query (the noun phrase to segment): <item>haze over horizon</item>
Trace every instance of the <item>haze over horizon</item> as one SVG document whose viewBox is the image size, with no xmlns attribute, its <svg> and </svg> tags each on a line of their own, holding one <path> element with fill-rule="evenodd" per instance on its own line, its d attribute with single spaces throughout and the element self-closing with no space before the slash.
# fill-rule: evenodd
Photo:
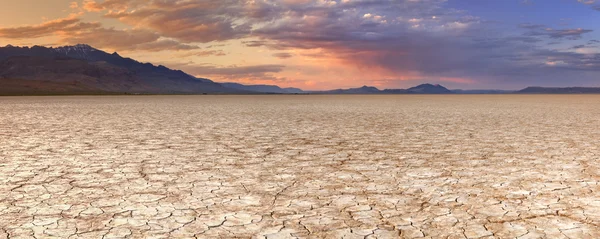
<svg viewBox="0 0 600 239">
<path fill-rule="evenodd" d="M 76 1 L 70 0 L 41 1 L 23 0 L 3 4 L 0 13 L 3 17 L 0 27 L 0 45 L 30 46 L 35 45 L 52 46 L 86 44 L 108 52 L 116 51 L 123 56 L 182 70 L 190 74 L 220 82 L 236 82 L 246 84 L 269 84 L 313 90 L 359 87 L 365 85 L 381 88 L 404 88 L 423 83 L 441 84 L 450 88 L 473 89 L 519 89 L 533 85 L 557 87 L 574 86 L 600 86 L 600 34 L 597 24 L 600 20 L 600 0 L 509 0 L 505 1 L 477 0 L 158 0 L 145 1 L 135 0 Z"/>
</svg>

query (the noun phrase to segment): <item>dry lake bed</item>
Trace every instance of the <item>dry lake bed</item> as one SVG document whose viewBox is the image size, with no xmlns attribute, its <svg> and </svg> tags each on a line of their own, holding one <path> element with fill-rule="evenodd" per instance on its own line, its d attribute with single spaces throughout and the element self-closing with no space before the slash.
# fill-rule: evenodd
<svg viewBox="0 0 600 239">
<path fill-rule="evenodd" d="M 357 96 L 146 96 L 0 97 L 0 238 L 347 238 L 600 238 L 600 96 L 568 95 L 410 96 Z"/>
</svg>

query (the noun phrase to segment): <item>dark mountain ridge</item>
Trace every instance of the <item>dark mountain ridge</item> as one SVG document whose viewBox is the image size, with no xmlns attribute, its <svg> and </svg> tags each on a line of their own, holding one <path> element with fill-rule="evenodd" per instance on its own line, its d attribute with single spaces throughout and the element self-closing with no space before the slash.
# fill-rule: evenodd
<svg viewBox="0 0 600 239">
<path fill-rule="evenodd" d="M 142 63 L 129 58 L 122 57 L 116 53 L 110 54 L 87 45 L 80 45 L 51 48 L 37 46 L 31 47 L 15 47 L 10 45 L 6 47 L 0 47 L 0 82 L 11 81 L 12 91 L 21 92 L 28 92 L 32 94 L 51 94 L 63 92 L 68 92 L 66 89 L 77 89 L 77 93 L 90 91 L 102 93 L 166 94 L 232 93 L 244 92 L 234 89 L 228 88 L 207 79 L 197 78 L 178 70 L 172 70 L 163 66 L 158 66 L 148 63 Z M 48 90 L 41 86 L 47 84 L 41 82 L 52 82 L 53 88 Z M 65 84 L 65 89 L 56 89 L 61 82 Z M 40 85 L 39 87 L 32 87 L 32 85 Z M 18 86 L 21 81 L 22 87 Z"/>
<path fill-rule="evenodd" d="M 198 78 L 179 70 L 173 70 L 161 65 L 156 66 L 150 63 L 142 63 L 130 58 L 121 57 L 117 52 L 110 54 L 84 44 L 79 44 L 74 46 L 52 47 L 35 46 L 31 47 L 17 47 L 9 45 L 5 47 L 0 47 L 0 95 L 74 94 L 512 94 L 600 94 L 600 88 L 588 87 L 567 87 L 563 88 L 541 87 L 528 87 L 518 91 L 496 90 L 450 90 L 438 84 L 423 84 L 406 89 L 387 89 L 381 90 L 371 86 L 323 91 L 306 91 L 296 88 L 282 88 L 276 85 L 246 85 L 235 83 L 217 83 L 205 78 Z"/>
<path fill-rule="evenodd" d="M 434 84 L 422 84 L 408 89 L 406 90 L 410 93 L 419 94 L 452 94 L 453 92 L 442 86 L 438 84 L 432 85 Z"/>
<path fill-rule="evenodd" d="M 542 87 L 536 86 L 534 87 L 528 87 L 524 89 L 518 91 L 515 93 L 524 94 L 600 94 L 600 87 L 565 87 L 561 88 L 557 87 Z"/>
<path fill-rule="evenodd" d="M 368 86 L 363 86 L 359 88 L 339 89 L 324 91 L 311 91 L 308 93 L 321 94 L 378 94 L 382 92 L 378 89 L 379 88 Z"/>
<path fill-rule="evenodd" d="M 244 91 L 263 93 L 276 94 L 287 94 L 302 93 L 303 91 L 299 89 L 293 88 L 285 88 L 285 89 L 275 85 L 245 85 L 237 83 L 219 83 L 222 85 L 228 88 Z"/>
<path fill-rule="evenodd" d="M 30 48 L 28 47 L 16 47 L 9 45 L 6 47 L 0 47 L 0 60 L 3 60 L 9 57 L 16 56 L 30 56 L 56 58 L 57 57 L 66 57 L 84 60 L 90 62 L 106 62 L 113 65 L 122 67 L 130 70 L 143 72 L 148 71 L 153 71 L 171 74 L 177 77 L 184 77 L 196 79 L 207 82 L 213 82 L 207 79 L 193 77 L 180 70 L 172 70 L 162 65 L 156 66 L 150 63 L 142 63 L 132 59 L 122 57 L 117 53 L 115 52 L 111 54 L 105 52 L 84 44 L 79 44 L 72 46 L 64 46 L 55 48 L 49 47 L 34 46 Z"/>
</svg>

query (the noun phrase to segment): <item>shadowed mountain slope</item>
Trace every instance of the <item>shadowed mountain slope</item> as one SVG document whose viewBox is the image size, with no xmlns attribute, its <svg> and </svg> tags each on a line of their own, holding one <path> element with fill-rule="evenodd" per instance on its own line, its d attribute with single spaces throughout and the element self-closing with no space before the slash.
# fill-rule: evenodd
<svg viewBox="0 0 600 239">
<path fill-rule="evenodd" d="M 243 91 L 225 87 L 207 79 L 197 78 L 178 70 L 174 70 L 161 66 L 155 66 L 149 63 L 142 63 L 129 58 L 124 58 L 116 53 L 109 54 L 86 45 L 77 45 L 57 48 L 36 47 L 15 47 L 9 46 L 0 48 L 0 83 L 8 85 L 9 80 L 13 91 L 21 90 L 35 94 L 54 94 L 57 90 L 61 92 L 68 92 L 72 90 L 76 93 L 92 91 L 102 93 L 169 94 L 231 93 L 239 93 Z M 0 88 L 0 94 L 9 94 L 7 86 Z M 54 87 L 45 88 L 50 85 Z M 60 87 L 61 83 L 65 87 Z M 30 88 L 34 85 L 35 89 Z"/>
<path fill-rule="evenodd" d="M 592 87 L 566 87 L 562 88 L 546 87 L 528 87 L 526 88 L 521 90 L 516 92 L 516 93 L 527 94 L 596 94 L 600 93 L 600 88 Z"/>
<path fill-rule="evenodd" d="M 219 83 L 222 85 L 228 88 L 240 90 L 244 91 L 264 93 L 287 94 L 304 93 L 304 91 L 300 89 L 296 88 L 282 88 L 278 86 L 274 85 L 245 85 L 237 83 Z"/>
</svg>

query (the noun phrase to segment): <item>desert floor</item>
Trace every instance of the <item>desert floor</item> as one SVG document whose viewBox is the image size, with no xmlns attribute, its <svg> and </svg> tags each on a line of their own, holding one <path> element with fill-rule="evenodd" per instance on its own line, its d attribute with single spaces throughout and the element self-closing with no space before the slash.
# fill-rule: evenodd
<svg viewBox="0 0 600 239">
<path fill-rule="evenodd" d="M 462 96 L 137 96 L 75 97 L 0 97 L 0 238 L 194 238 L 292 238 L 600 238 L 600 96 L 514 95 Z"/>
</svg>

